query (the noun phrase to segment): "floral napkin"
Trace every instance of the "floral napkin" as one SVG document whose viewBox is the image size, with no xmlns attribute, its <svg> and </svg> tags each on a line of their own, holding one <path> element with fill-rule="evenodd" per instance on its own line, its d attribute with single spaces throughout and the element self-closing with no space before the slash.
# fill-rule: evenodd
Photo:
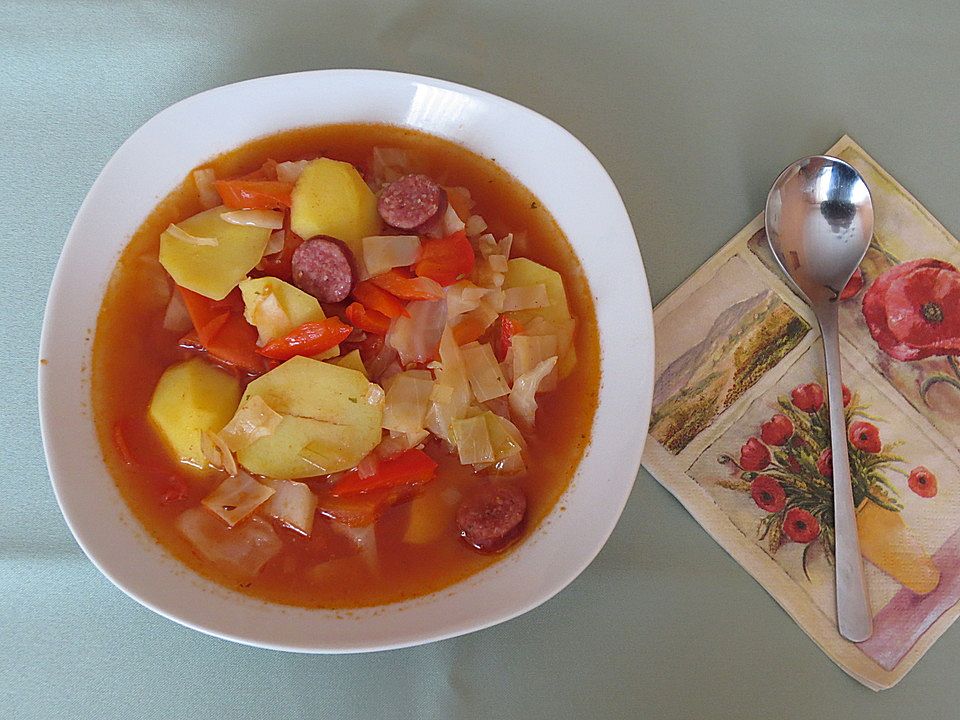
<svg viewBox="0 0 960 720">
<path fill-rule="evenodd" d="M 652 420 L 643 464 L 783 607 L 836 664 L 864 684 L 878 691 L 898 682 L 960 614 L 960 269 L 960 244 L 920 204 L 855 143 L 846 136 L 827 152 L 856 166 L 870 187 L 875 205 L 875 231 L 868 254 L 840 298 L 841 337 L 849 447 L 860 538 L 874 620 L 874 635 L 862 644 L 848 642 L 837 633 L 834 589 L 831 465 L 821 340 L 813 313 L 785 282 L 768 247 L 762 213 L 655 309 L 657 356 Z"/>
</svg>

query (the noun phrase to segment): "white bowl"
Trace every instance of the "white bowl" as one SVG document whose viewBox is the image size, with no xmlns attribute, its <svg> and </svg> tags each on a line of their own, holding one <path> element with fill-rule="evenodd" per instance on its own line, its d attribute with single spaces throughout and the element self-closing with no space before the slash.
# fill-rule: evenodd
<svg viewBox="0 0 960 720">
<path fill-rule="evenodd" d="M 652 314 L 646 277 L 631 224 L 615 186 L 596 158 L 573 136 L 553 122 L 515 103 L 471 88 L 424 77 L 368 70 L 327 70 L 261 78 L 207 91 L 164 109 L 135 132 L 107 163 L 81 206 L 60 257 L 48 299 L 40 346 L 39 394 L 43 440 L 53 486 L 66 521 L 88 558 L 120 589 L 159 614 L 206 633 L 247 644 L 299 652 L 356 652 L 404 647 L 463 634 L 510 619 L 543 603 L 571 582 L 599 552 L 620 517 L 638 471 L 649 418 L 654 363 Z M 501 562 L 446 590 L 406 602 L 352 611 L 311 610 L 267 603 L 223 588 L 195 574 L 153 541 L 123 501 L 102 459 L 90 411 L 91 340 L 106 284 L 123 245 L 159 201 L 197 164 L 255 138 L 300 126 L 361 121 L 408 126 L 450 139 L 496 161 L 537 195 L 557 220 L 578 254 L 595 298 L 601 348 L 602 385 L 591 442 L 568 491 L 535 533 Z"/>
</svg>

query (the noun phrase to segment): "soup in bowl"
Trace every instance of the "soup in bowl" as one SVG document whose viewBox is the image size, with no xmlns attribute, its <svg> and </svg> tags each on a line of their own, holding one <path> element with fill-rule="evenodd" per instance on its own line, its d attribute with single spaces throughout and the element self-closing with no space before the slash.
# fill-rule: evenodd
<svg viewBox="0 0 960 720">
<path fill-rule="evenodd" d="M 343 651 L 397 647 L 461 633 L 507 619 L 545 600 L 579 573 L 603 545 L 623 507 L 639 463 L 649 410 L 652 349 L 649 300 L 634 236 L 616 191 L 597 161 L 565 131 L 541 117 L 498 98 L 447 83 L 387 73 L 330 71 L 250 81 L 196 96 L 163 112 L 138 131 L 108 164 L 78 215 L 55 278 L 42 339 L 41 392 L 45 445 L 58 499 L 79 543 L 110 578 L 139 601 L 189 626 L 242 642 L 294 650 Z M 90 330 L 79 366 L 67 352 L 69 335 L 84 326 Z M 220 132 L 192 131 L 194 119 L 224 118 Z M 255 100 L 265 118 L 237 111 Z M 71 276 L 80 270 L 89 282 L 79 288 Z"/>
</svg>

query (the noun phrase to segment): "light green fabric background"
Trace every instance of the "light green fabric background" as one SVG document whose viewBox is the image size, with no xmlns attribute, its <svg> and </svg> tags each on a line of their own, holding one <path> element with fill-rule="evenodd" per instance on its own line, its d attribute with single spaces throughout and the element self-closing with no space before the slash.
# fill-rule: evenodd
<svg viewBox="0 0 960 720">
<path fill-rule="evenodd" d="M 386 68 L 432 75 L 476 86 L 528 105 L 566 126 L 597 154 L 619 186 L 637 230 L 655 301 L 675 287 L 761 209 L 768 185 L 789 160 L 824 149 L 848 131 L 954 232 L 960 231 L 960 10 L 956 3 L 817 1 L 774 3 L 457 0 L 298 2 L 0 2 L 0 177 L 3 181 L 0 339 L 0 718 L 403 718 L 620 718 L 956 718 L 960 701 L 960 627 L 949 631 L 897 688 L 876 696 L 843 674 L 645 471 L 613 536 L 591 568 L 554 600 L 514 621 L 473 635 L 415 649 L 352 657 L 299 656 L 243 647 L 201 635 L 164 620 L 127 598 L 96 571 L 73 542 L 53 499 L 42 454 L 36 410 L 36 351 L 47 288 L 65 235 L 85 192 L 111 154 L 135 128 L 166 105 L 198 91 L 245 78 L 297 70 L 338 67 Z"/>
</svg>

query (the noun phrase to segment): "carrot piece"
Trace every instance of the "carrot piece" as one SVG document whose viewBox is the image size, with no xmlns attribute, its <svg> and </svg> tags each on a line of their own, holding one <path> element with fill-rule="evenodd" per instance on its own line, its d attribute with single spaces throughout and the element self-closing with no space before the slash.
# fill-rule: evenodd
<svg viewBox="0 0 960 720">
<path fill-rule="evenodd" d="M 501 362 L 505 359 L 507 352 L 510 348 L 512 343 L 512 337 L 517 334 L 521 333 L 525 330 L 520 323 L 504 314 L 500 319 L 500 334 L 497 343 L 495 347 L 497 358 Z"/>
<path fill-rule="evenodd" d="M 285 336 L 272 340 L 258 350 L 260 354 L 272 359 L 283 361 L 298 355 L 316 355 L 337 345 L 349 336 L 353 328 L 334 317 L 330 317 L 323 320 L 304 323 Z"/>
<path fill-rule="evenodd" d="M 475 264 L 475 253 L 463 229 L 445 237 L 427 240 L 422 243 L 420 258 L 414 266 L 417 276 L 431 278 L 442 286 L 446 286 L 471 273 Z"/>
<path fill-rule="evenodd" d="M 290 207 L 293 184 L 278 181 L 262 180 L 216 180 L 214 184 L 224 203 L 227 207 L 239 209 L 281 209 Z"/>
<path fill-rule="evenodd" d="M 482 336 L 489 325 L 485 325 L 476 317 L 468 314 L 456 325 L 452 327 L 452 331 L 455 342 L 459 345 L 463 345 L 477 340 Z"/>
<path fill-rule="evenodd" d="M 366 332 L 378 335 L 384 335 L 388 332 L 390 325 L 390 318 L 374 310 L 370 310 L 360 303 L 356 302 L 348 306 L 345 311 L 348 322 L 355 327 Z"/>
<path fill-rule="evenodd" d="M 378 287 L 399 298 L 407 300 L 436 300 L 443 297 L 442 293 L 424 282 L 425 278 L 413 277 L 396 268 L 371 278 L 371 282 Z"/>
<path fill-rule="evenodd" d="M 331 492 L 336 497 L 366 493 L 404 485 L 418 485 L 432 480 L 435 476 L 438 464 L 422 450 L 412 448 L 394 457 L 380 462 L 375 473 L 362 479 L 356 468 L 349 472 L 332 487 Z"/>
<path fill-rule="evenodd" d="M 369 280 L 358 282 L 353 291 L 354 297 L 366 308 L 389 318 L 395 318 L 401 315 L 409 315 L 400 299 Z"/>
</svg>

